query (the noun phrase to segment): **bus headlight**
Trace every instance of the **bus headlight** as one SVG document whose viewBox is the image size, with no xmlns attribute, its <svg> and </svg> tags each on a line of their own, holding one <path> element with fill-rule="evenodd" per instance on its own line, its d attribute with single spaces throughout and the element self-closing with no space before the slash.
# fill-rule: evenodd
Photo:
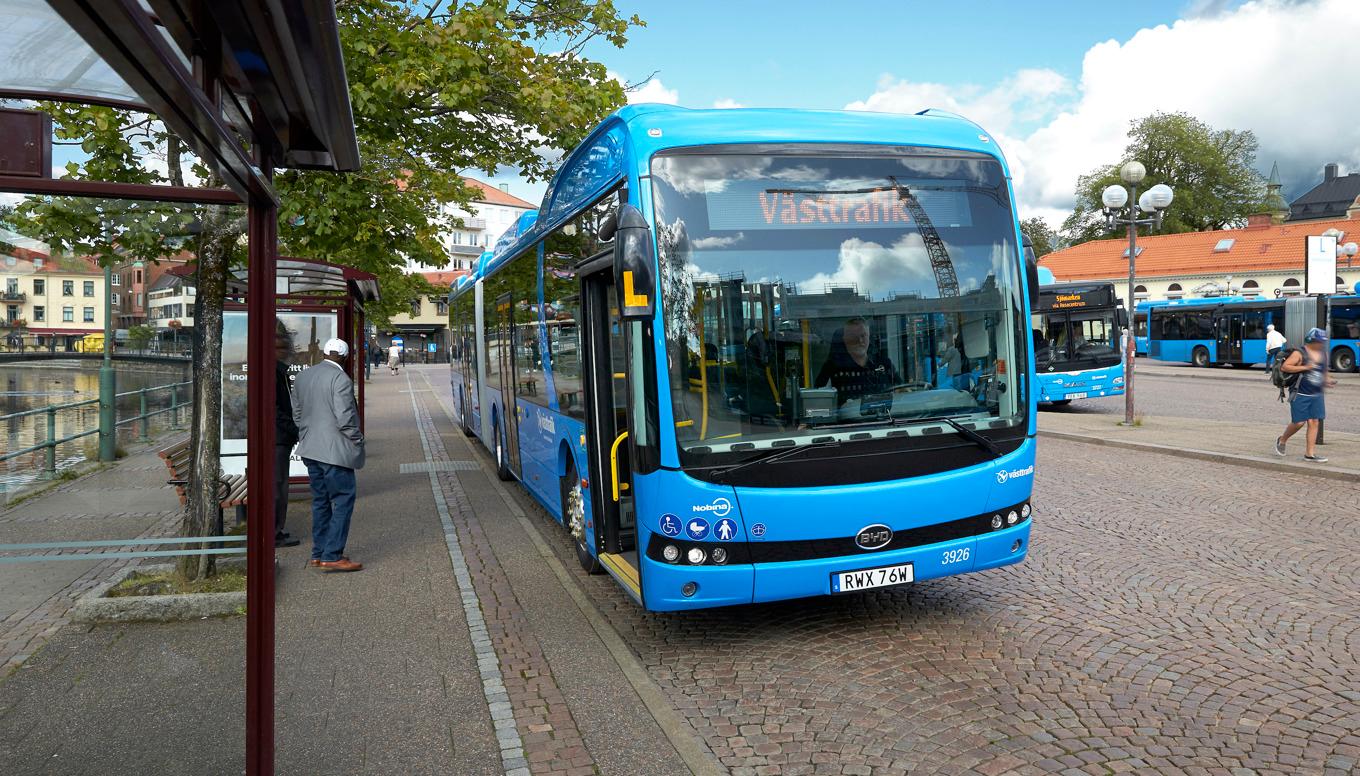
<svg viewBox="0 0 1360 776">
<path fill-rule="evenodd" d="M 711 559 L 716 564 L 725 564 L 728 559 L 728 554 L 725 548 L 721 547 L 715 547 L 711 553 Z"/>
<path fill-rule="evenodd" d="M 664 559 L 670 563 L 676 563 L 680 557 L 680 551 L 678 547 L 669 544 L 664 546 L 662 553 Z"/>
<path fill-rule="evenodd" d="M 696 565 L 700 565 L 704 563 L 707 557 L 705 551 L 699 547 L 693 547 L 688 551 L 687 558 L 690 564 Z"/>
<path fill-rule="evenodd" d="M 1006 517 L 1006 521 L 1007 525 L 1013 525 L 1017 523 L 1019 519 L 1019 515 L 1015 510 L 1011 510 Z"/>
<path fill-rule="evenodd" d="M 997 514 L 991 519 L 991 527 L 994 529 L 1000 529 L 1003 524 L 1003 519 L 1001 515 Z"/>
<path fill-rule="evenodd" d="M 1028 518 L 1031 514 L 1032 511 L 1031 506 L 1028 502 L 1022 505 L 1020 512 L 1022 518 Z"/>
</svg>

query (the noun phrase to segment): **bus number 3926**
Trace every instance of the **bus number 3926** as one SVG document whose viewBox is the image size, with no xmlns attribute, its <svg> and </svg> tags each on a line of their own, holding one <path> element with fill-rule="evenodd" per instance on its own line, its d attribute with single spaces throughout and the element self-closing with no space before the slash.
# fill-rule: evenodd
<svg viewBox="0 0 1360 776">
<path fill-rule="evenodd" d="M 944 551 L 942 557 L 942 565 L 946 565 L 963 562 L 968 560 L 970 556 L 970 547 L 956 549 Z"/>
</svg>

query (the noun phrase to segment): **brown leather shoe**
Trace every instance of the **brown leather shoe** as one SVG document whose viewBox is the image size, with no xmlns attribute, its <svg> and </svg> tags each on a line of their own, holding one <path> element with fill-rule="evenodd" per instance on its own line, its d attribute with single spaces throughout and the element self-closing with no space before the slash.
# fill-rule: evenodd
<svg viewBox="0 0 1360 776">
<path fill-rule="evenodd" d="M 318 559 L 309 559 L 307 563 L 307 567 L 312 567 L 314 568 L 319 567 L 322 561 Z M 342 560 L 349 560 L 348 556 L 342 556 Z"/>
<path fill-rule="evenodd" d="M 343 557 L 339 560 L 335 561 L 318 561 L 317 566 L 324 572 L 352 572 L 362 570 L 363 565 Z"/>
</svg>

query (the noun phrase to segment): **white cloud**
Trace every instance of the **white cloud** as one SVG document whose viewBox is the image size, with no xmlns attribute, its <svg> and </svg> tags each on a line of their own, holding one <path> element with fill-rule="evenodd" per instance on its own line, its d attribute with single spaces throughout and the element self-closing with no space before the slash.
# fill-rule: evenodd
<svg viewBox="0 0 1360 776">
<path fill-rule="evenodd" d="M 713 107 L 716 109 L 733 109 L 745 107 L 742 103 L 730 98 L 720 98 L 714 102 Z"/>
<path fill-rule="evenodd" d="M 840 246 L 837 269 L 832 273 L 819 273 L 797 284 L 804 293 L 816 293 L 828 285 L 854 285 L 860 294 L 872 294 L 876 297 L 885 297 L 893 292 L 917 291 L 934 281 L 928 252 L 919 233 L 911 231 L 890 247 L 857 238 L 846 239 Z"/>
<path fill-rule="evenodd" d="M 648 103 L 679 104 L 679 91 L 665 87 L 660 78 L 653 76 L 647 80 L 628 89 L 626 95 L 629 104 Z M 618 75 L 612 75 L 615 79 L 627 85 L 626 81 Z"/>
<path fill-rule="evenodd" d="M 1052 221 L 1071 206 L 1076 178 L 1100 165 L 1119 161 L 1130 121 L 1158 111 L 1184 111 L 1219 129 L 1253 129 L 1261 142 L 1257 165 L 1266 170 L 1277 160 L 1289 189 L 1318 180 L 1322 163 L 1336 160 L 1353 169 L 1360 164 L 1360 125 L 1349 119 L 1348 107 L 1360 101 L 1360 78 L 1346 77 L 1350 67 L 1340 42 L 1360 38 L 1360 4 L 1352 0 L 1255 0 L 1232 10 L 1217 2 L 1199 2 L 1191 7 L 1194 17 L 1140 31 L 1126 41 L 1107 40 L 1090 47 L 1083 60 L 1081 76 L 1073 94 L 1059 74 L 1043 70 L 1020 71 L 994 87 L 940 85 L 882 79 L 876 92 L 846 108 L 910 112 L 934 106 L 967 115 L 988 130 L 1005 150 L 1015 176 L 1023 215 L 1042 215 Z"/>
</svg>

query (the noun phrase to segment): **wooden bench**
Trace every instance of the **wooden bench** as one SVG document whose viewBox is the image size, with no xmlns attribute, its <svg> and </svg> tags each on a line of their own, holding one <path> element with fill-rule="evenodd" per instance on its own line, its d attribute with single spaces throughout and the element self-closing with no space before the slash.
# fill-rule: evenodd
<svg viewBox="0 0 1360 776">
<path fill-rule="evenodd" d="M 190 441 L 187 437 L 159 451 L 158 455 L 166 465 L 171 477 L 166 483 L 175 486 L 181 505 L 187 507 L 188 501 L 186 488 L 190 481 L 191 463 Z M 238 526 L 245 522 L 245 509 L 247 502 L 247 481 L 245 475 L 225 475 L 220 478 L 218 491 L 219 511 L 216 527 L 219 533 L 222 529 L 222 510 L 232 506 L 236 508 L 236 522 Z"/>
</svg>

